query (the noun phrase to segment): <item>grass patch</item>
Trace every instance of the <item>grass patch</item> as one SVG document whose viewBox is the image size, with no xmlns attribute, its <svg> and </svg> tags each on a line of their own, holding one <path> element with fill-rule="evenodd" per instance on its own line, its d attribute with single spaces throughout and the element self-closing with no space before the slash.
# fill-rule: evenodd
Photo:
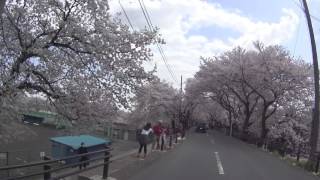
<svg viewBox="0 0 320 180">
<path fill-rule="evenodd" d="M 278 151 L 273 151 L 269 153 L 281 159 L 282 160 L 283 160 L 293 166 L 296 166 L 304 169 L 310 172 L 312 172 L 312 166 L 308 163 L 308 159 L 304 158 L 300 158 L 299 163 L 296 159 L 296 157 L 291 156 L 287 155 L 283 157 L 283 155 L 282 157 Z M 319 173 L 316 175 L 320 177 L 320 174 Z"/>
<path fill-rule="evenodd" d="M 297 166 L 305 169 L 307 165 L 308 161 L 307 159 L 303 158 L 300 159 L 299 162 L 296 160 L 296 157 L 289 156 L 285 156 L 287 157 L 283 158 L 285 161 L 294 166 Z"/>
<path fill-rule="evenodd" d="M 281 156 L 278 151 L 275 150 L 275 151 L 270 152 L 271 154 L 277 157 L 281 158 Z"/>
</svg>

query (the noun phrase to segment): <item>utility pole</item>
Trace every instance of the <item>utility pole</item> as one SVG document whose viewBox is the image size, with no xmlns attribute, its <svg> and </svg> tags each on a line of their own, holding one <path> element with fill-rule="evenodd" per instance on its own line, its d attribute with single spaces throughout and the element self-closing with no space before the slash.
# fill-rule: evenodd
<svg viewBox="0 0 320 180">
<path fill-rule="evenodd" d="M 179 121 L 182 125 L 182 137 L 184 137 L 185 131 L 185 123 L 182 117 L 182 76 L 181 74 L 180 88 L 180 92 L 179 97 L 180 95 L 179 100 Z"/>
<path fill-rule="evenodd" d="M 233 131 L 233 121 L 231 117 L 230 124 L 230 129 L 229 136 L 232 137 Z"/>
<path fill-rule="evenodd" d="M 316 44 L 315 41 L 313 29 L 310 15 L 308 7 L 306 0 L 302 0 L 303 5 L 305 14 L 307 21 L 310 36 L 312 51 L 313 62 L 314 74 L 314 83 L 315 91 L 314 108 L 312 118 L 312 123 L 310 139 L 310 152 L 308 161 L 309 161 L 313 168 L 316 161 L 317 155 L 316 157 L 316 152 L 318 151 L 317 147 L 319 135 L 319 72 L 317 56 Z"/>
<path fill-rule="evenodd" d="M 180 88 L 180 92 L 182 95 L 182 74 L 181 77 Z"/>
</svg>

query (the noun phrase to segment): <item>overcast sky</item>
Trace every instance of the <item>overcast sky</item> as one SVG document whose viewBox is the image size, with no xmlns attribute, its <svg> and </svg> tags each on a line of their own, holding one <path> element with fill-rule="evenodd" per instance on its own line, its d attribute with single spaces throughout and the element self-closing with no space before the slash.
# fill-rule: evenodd
<svg viewBox="0 0 320 180">
<path fill-rule="evenodd" d="M 251 48 L 253 41 L 259 40 L 266 44 L 280 44 L 286 47 L 295 57 L 300 57 L 311 63 L 311 52 L 308 31 L 304 15 L 298 5 L 300 0 L 144 0 L 153 24 L 160 28 L 160 32 L 166 43 L 163 48 L 168 60 L 168 62 L 177 79 L 182 75 L 184 79 L 192 77 L 199 68 L 200 60 L 200 56 L 208 57 L 213 56 L 239 45 L 243 47 Z M 138 0 L 121 0 L 121 1 L 135 29 L 140 29 L 146 27 L 146 21 L 140 8 Z M 308 0 L 311 13 L 314 17 L 313 22 L 319 53 L 320 41 L 320 0 Z M 155 48 L 153 61 L 146 66 L 156 64 L 158 70 L 157 75 L 177 87 L 180 85 L 172 79 L 167 70 L 164 63 L 160 58 L 160 54 Z M 118 0 L 109 0 L 112 13 L 121 12 Z M 123 22 L 127 22 L 122 12 Z"/>
</svg>

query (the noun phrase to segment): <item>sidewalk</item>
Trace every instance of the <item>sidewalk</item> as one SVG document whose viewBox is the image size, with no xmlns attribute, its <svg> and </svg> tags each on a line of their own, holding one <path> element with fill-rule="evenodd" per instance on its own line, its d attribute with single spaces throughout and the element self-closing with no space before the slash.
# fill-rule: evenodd
<svg viewBox="0 0 320 180">
<path fill-rule="evenodd" d="M 162 155 L 167 155 L 172 153 L 181 147 L 182 142 L 184 141 L 179 141 L 179 143 L 173 146 L 173 148 L 168 150 L 164 152 L 158 151 L 151 152 L 151 146 L 147 148 L 149 152 L 145 160 L 142 160 L 134 156 L 130 156 L 125 158 L 126 159 L 122 159 L 122 162 L 126 164 L 123 168 L 118 170 L 119 171 L 112 172 L 111 171 L 110 176 L 115 178 L 117 180 L 130 180 L 130 177 L 141 171 L 143 171 L 146 167 L 150 166 L 154 163 L 156 162 L 163 157 L 165 157 Z M 136 151 L 135 154 L 133 155 L 136 155 Z"/>
<path fill-rule="evenodd" d="M 137 152 L 139 146 L 137 142 L 131 141 L 115 141 L 112 145 L 113 151 L 111 152 L 112 156 L 110 159 L 113 162 L 109 164 L 109 176 L 114 178 L 108 178 L 111 180 L 122 179 L 126 179 L 136 172 L 137 172 L 159 159 L 164 152 L 157 151 L 151 152 L 152 145 L 150 143 L 148 146 L 148 154 L 146 159 L 142 160 L 136 157 Z M 92 170 L 87 171 L 78 175 L 67 178 L 64 180 L 78 180 L 78 176 L 81 176 L 96 180 L 100 180 L 103 172 L 103 167 L 99 167 Z M 172 152 L 181 142 L 175 145 L 173 149 L 169 150 L 168 149 L 168 153 Z"/>
<path fill-rule="evenodd" d="M 129 146 L 132 148 L 124 150 L 124 148 L 123 147 L 127 145 L 123 145 L 120 147 L 114 147 L 114 149 L 111 154 L 112 154 L 112 156 L 109 161 L 113 161 L 109 164 L 109 176 L 112 176 L 113 174 L 118 172 L 128 166 L 132 164 L 136 161 L 139 160 L 136 156 L 138 149 L 138 145 L 137 142 L 135 146 Z M 103 167 L 100 167 L 93 170 L 88 171 L 80 174 L 81 176 L 90 177 L 90 178 L 95 177 L 101 176 L 103 172 Z M 151 145 L 148 145 L 148 149 L 149 151 L 148 156 L 150 156 L 151 152 Z M 122 149 L 124 151 L 117 152 L 115 151 L 118 149 Z M 77 180 L 75 179 L 69 179 L 72 180 Z"/>
<path fill-rule="evenodd" d="M 111 146 L 113 149 L 111 152 L 112 158 L 111 156 L 110 160 L 113 161 L 109 166 L 109 174 L 110 174 L 117 171 L 122 168 L 126 165 L 123 161 L 122 159 L 132 154 L 136 153 L 138 147 L 138 143 L 134 141 L 133 141 L 113 140 L 113 142 Z M 103 172 L 103 167 L 99 167 L 94 169 L 81 173 L 82 174 L 71 176 L 64 179 L 66 180 L 78 180 L 78 176 L 90 177 L 91 178 L 95 176 L 101 176 Z M 92 165 L 103 162 L 103 160 L 99 161 L 92 162 L 91 166 Z M 75 171 L 75 169 L 71 169 L 67 171 Z"/>
</svg>

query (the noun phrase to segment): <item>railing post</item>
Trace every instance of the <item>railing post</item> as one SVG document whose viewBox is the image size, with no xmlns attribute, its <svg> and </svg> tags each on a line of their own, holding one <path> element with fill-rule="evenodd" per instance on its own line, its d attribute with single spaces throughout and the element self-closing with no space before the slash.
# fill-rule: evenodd
<svg viewBox="0 0 320 180">
<path fill-rule="evenodd" d="M 9 152 L 6 152 L 6 164 L 8 167 L 9 163 Z M 11 176 L 10 175 L 10 171 L 8 168 L 7 173 L 7 177 Z"/>
<path fill-rule="evenodd" d="M 315 173 L 318 173 L 319 171 L 319 165 L 320 161 L 319 163 L 320 159 L 320 155 L 318 152 L 316 155 L 317 158 L 315 170 Z"/>
<path fill-rule="evenodd" d="M 174 130 L 174 131 L 175 144 L 179 143 L 178 142 L 178 131 L 176 127 Z"/>
<path fill-rule="evenodd" d="M 45 172 L 43 175 L 43 179 L 45 180 L 49 180 L 51 177 L 51 173 L 49 172 Z M 43 166 L 43 170 L 46 171 L 51 169 L 51 166 L 46 164 Z M 46 156 L 44 156 L 43 159 L 44 161 L 49 160 L 50 160 L 50 158 Z"/>
<path fill-rule="evenodd" d="M 103 169 L 103 179 L 107 179 L 108 177 L 109 166 L 110 152 L 111 151 L 107 150 L 105 153 L 104 164 L 105 162 Z M 107 149 L 110 149 L 110 147 L 108 146 L 106 146 Z"/>
</svg>

